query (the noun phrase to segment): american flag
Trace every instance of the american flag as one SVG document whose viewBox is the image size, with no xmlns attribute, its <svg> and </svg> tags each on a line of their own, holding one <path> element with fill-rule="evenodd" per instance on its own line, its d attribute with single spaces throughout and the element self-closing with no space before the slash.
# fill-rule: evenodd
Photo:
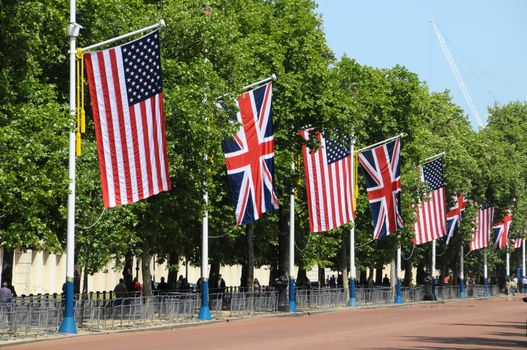
<svg viewBox="0 0 527 350">
<path fill-rule="evenodd" d="M 494 239 L 494 249 L 503 249 L 508 247 L 508 237 L 510 226 L 512 222 L 512 216 L 509 211 L 505 216 L 502 221 L 497 224 L 493 227 Z"/>
<path fill-rule="evenodd" d="M 241 126 L 238 132 L 231 138 L 224 138 L 223 147 L 231 192 L 235 205 L 235 213 L 237 225 L 250 223 L 257 220 L 265 213 L 280 208 L 273 188 L 274 160 L 274 140 L 271 113 L 272 83 L 270 82 L 240 96 L 236 101 L 239 112 L 230 117 L 240 122 Z"/>
<path fill-rule="evenodd" d="M 494 209 L 493 207 L 486 207 L 482 208 L 479 208 L 476 220 L 476 225 L 475 232 L 472 233 L 471 237 L 471 241 L 469 245 L 471 251 L 487 247 L 489 239 L 492 226 L 493 219 Z"/>
<path fill-rule="evenodd" d="M 381 145 L 359 152 L 359 159 L 362 171 L 366 184 L 370 206 L 370 210 L 373 218 L 374 230 L 374 239 L 380 238 L 394 232 L 403 227 L 400 197 L 401 190 L 400 183 L 400 152 L 401 142 L 399 138 Z"/>
<path fill-rule="evenodd" d="M 159 32 L 155 31 L 132 42 L 102 51 L 84 54 L 93 111 L 104 206 L 107 208 L 131 203 L 171 189 L 166 148 L 160 52 Z"/>
<path fill-rule="evenodd" d="M 522 246 L 522 244 L 524 240 L 523 238 L 518 238 L 513 241 L 513 247 L 514 249 L 521 248 Z"/>
<path fill-rule="evenodd" d="M 446 232 L 446 225 L 445 213 L 446 209 L 445 188 L 443 174 L 443 162 L 442 157 L 431 161 L 422 166 L 421 173 L 421 181 L 427 184 L 430 191 L 428 194 L 428 200 L 420 201 L 417 212 L 417 221 L 414 225 L 415 241 L 416 246 L 439 238 L 445 236 Z"/>
<path fill-rule="evenodd" d="M 304 130 L 299 133 L 304 139 L 308 140 L 313 136 L 318 138 L 321 147 L 317 150 L 313 150 L 304 145 L 303 150 L 305 178 L 308 207 L 310 228 L 310 232 L 320 232 L 332 229 L 353 220 L 353 193 L 354 189 L 352 161 L 352 156 L 350 152 L 350 136 L 346 134 L 341 143 L 325 138 L 319 131 L 315 136 L 311 130 Z"/>
<path fill-rule="evenodd" d="M 447 231 L 446 244 L 448 244 L 450 240 L 456 233 L 461 223 L 464 212 L 466 205 L 466 201 L 463 194 L 453 197 L 454 205 L 447 213 Z"/>
</svg>

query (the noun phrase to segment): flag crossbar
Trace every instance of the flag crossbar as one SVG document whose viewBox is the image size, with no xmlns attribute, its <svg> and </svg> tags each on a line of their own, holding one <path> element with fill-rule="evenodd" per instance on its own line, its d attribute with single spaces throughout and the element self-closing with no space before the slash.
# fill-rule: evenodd
<svg viewBox="0 0 527 350">
<path fill-rule="evenodd" d="M 444 152 L 442 152 L 438 154 L 425 159 L 425 160 L 422 161 L 421 165 L 424 165 L 432 161 L 442 157 L 447 153 Z"/>
<path fill-rule="evenodd" d="M 160 28 L 164 28 L 166 26 L 165 22 L 162 18 L 160 21 L 152 25 L 143 28 L 123 35 L 110 39 L 106 40 L 102 42 L 98 43 L 82 48 L 82 51 L 85 52 L 105 45 L 118 41 L 122 40 L 143 32 Z"/>
<path fill-rule="evenodd" d="M 256 82 L 243 87 L 243 90 L 247 90 L 252 88 L 253 87 L 261 85 L 268 82 L 269 81 L 275 81 L 277 78 L 278 77 L 274 74 L 272 74 L 272 75 L 266 78 Z"/>
<path fill-rule="evenodd" d="M 400 134 L 390 138 L 376 143 L 363 148 L 358 150 L 359 153 L 372 148 L 389 142 L 400 137 L 404 137 L 404 134 L 402 133 Z"/>
</svg>

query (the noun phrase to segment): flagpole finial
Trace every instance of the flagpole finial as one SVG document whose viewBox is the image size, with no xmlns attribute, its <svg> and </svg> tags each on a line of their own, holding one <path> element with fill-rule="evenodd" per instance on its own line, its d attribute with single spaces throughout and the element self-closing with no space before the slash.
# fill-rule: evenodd
<svg viewBox="0 0 527 350">
<path fill-rule="evenodd" d="M 275 75 L 274 72 L 271 76 L 273 81 L 276 81 L 277 79 L 276 73 Z"/>
<path fill-rule="evenodd" d="M 165 23 L 164 19 L 161 19 L 159 22 L 159 28 L 161 28 L 161 29 L 166 27 L 166 21 Z"/>
</svg>

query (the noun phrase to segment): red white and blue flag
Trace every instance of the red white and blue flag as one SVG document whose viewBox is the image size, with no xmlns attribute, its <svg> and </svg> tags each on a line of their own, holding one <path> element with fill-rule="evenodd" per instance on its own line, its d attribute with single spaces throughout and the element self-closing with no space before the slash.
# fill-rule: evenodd
<svg viewBox="0 0 527 350">
<path fill-rule="evenodd" d="M 387 142 L 379 146 L 367 149 L 359 152 L 359 160 L 366 185 L 374 227 L 374 240 L 388 235 L 403 227 L 400 194 L 401 194 L 400 177 L 400 152 L 401 142 L 399 137 L 394 140 Z"/>
<path fill-rule="evenodd" d="M 104 206 L 107 208 L 131 203 L 171 189 L 166 144 L 160 54 L 159 31 L 155 32 L 123 45 L 101 51 L 84 54 L 93 112 Z"/>
<path fill-rule="evenodd" d="M 304 145 L 303 150 L 306 190 L 309 216 L 310 232 L 321 232 L 335 228 L 353 220 L 353 194 L 354 188 L 352 162 L 352 157 L 350 149 L 350 135 L 345 135 L 341 143 L 326 138 L 319 132 L 313 134 L 311 130 L 304 130 L 299 133 L 306 141 L 313 137 L 317 137 L 321 147 L 317 150 L 313 150 Z"/>
<path fill-rule="evenodd" d="M 492 227 L 494 211 L 494 207 L 483 207 L 478 209 L 478 212 L 476 220 L 476 226 L 475 230 L 471 236 L 471 241 L 469 245 L 471 251 L 480 249 L 488 246 L 489 239 Z"/>
<path fill-rule="evenodd" d="M 463 194 L 453 197 L 453 202 L 454 204 L 447 213 L 446 217 L 447 219 L 447 231 L 446 244 L 448 244 L 450 240 L 457 232 L 461 223 L 466 206 L 466 201 Z"/>
<path fill-rule="evenodd" d="M 502 221 L 497 224 L 493 227 L 494 239 L 494 249 L 503 249 L 509 247 L 508 241 L 508 237 L 510 226 L 512 222 L 512 216 L 509 211 L 505 216 Z"/>
<path fill-rule="evenodd" d="M 272 83 L 270 82 L 240 96 L 236 102 L 238 109 L 237 115 L 232 115 L 230 119 L 237 120 L 241 125 L 239 131 L 231 138 L 225 138 L 222 143 L 226 162 L 227 174 L 231 192 L 235 205 L 236 225 L 247 224 L 257 220 L 265 213 L 280 208 L 274 190 L 273 182 L 274 166 L 274 140 L 271 113 Z"/>
<path fill-rule="evenodd" d="M 521 248 L 524 240 L 523 238 L 518 238 L 516 239 L 515 239 L 513 243 L 513 247 L 514 249 L 519 248 Z"/>
<path fill-rule="evenodd" d="M 417 220 L 414 225 L 415 239 L 415 244 L 418 245 L 426 243 L 445 236 L 446 232 L 446 201 L 445 197 L 446 193 L 443 175 L 443 163 L 442 156 L 423 165 L 421 169 L 421 181 L 427 185 L 430 192 L 427 194 L 428 198 L 419 203 L 417 213 Z"/>
</svg>

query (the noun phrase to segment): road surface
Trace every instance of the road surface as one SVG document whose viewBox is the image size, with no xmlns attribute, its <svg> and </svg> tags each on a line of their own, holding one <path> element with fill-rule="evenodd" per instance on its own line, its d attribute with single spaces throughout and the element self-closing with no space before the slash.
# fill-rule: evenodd
<svg viewBox="0 0 527 350">
<path fill-rule="evenodd" d="M 167 330 L 162 330 L 74 336 L 55 340 L 49 340 L 15 346 L 9 349 L 40 350 L 112 350 L 117 349 L 134 350 L 182 349 L 247 350 L 264 350 L 285 349 L 289 350 L 394 349 L 430 350 L 435 349 L 527 349 L 527 305 L 517 296 L 513 298 L 498 298 L 487 300 L 470 300 L 383 307 L 351 309 L 340 311 L 311 314 L 303 313 L 293 316 L 263 317 L 232 320 Z"/>
</svg>

